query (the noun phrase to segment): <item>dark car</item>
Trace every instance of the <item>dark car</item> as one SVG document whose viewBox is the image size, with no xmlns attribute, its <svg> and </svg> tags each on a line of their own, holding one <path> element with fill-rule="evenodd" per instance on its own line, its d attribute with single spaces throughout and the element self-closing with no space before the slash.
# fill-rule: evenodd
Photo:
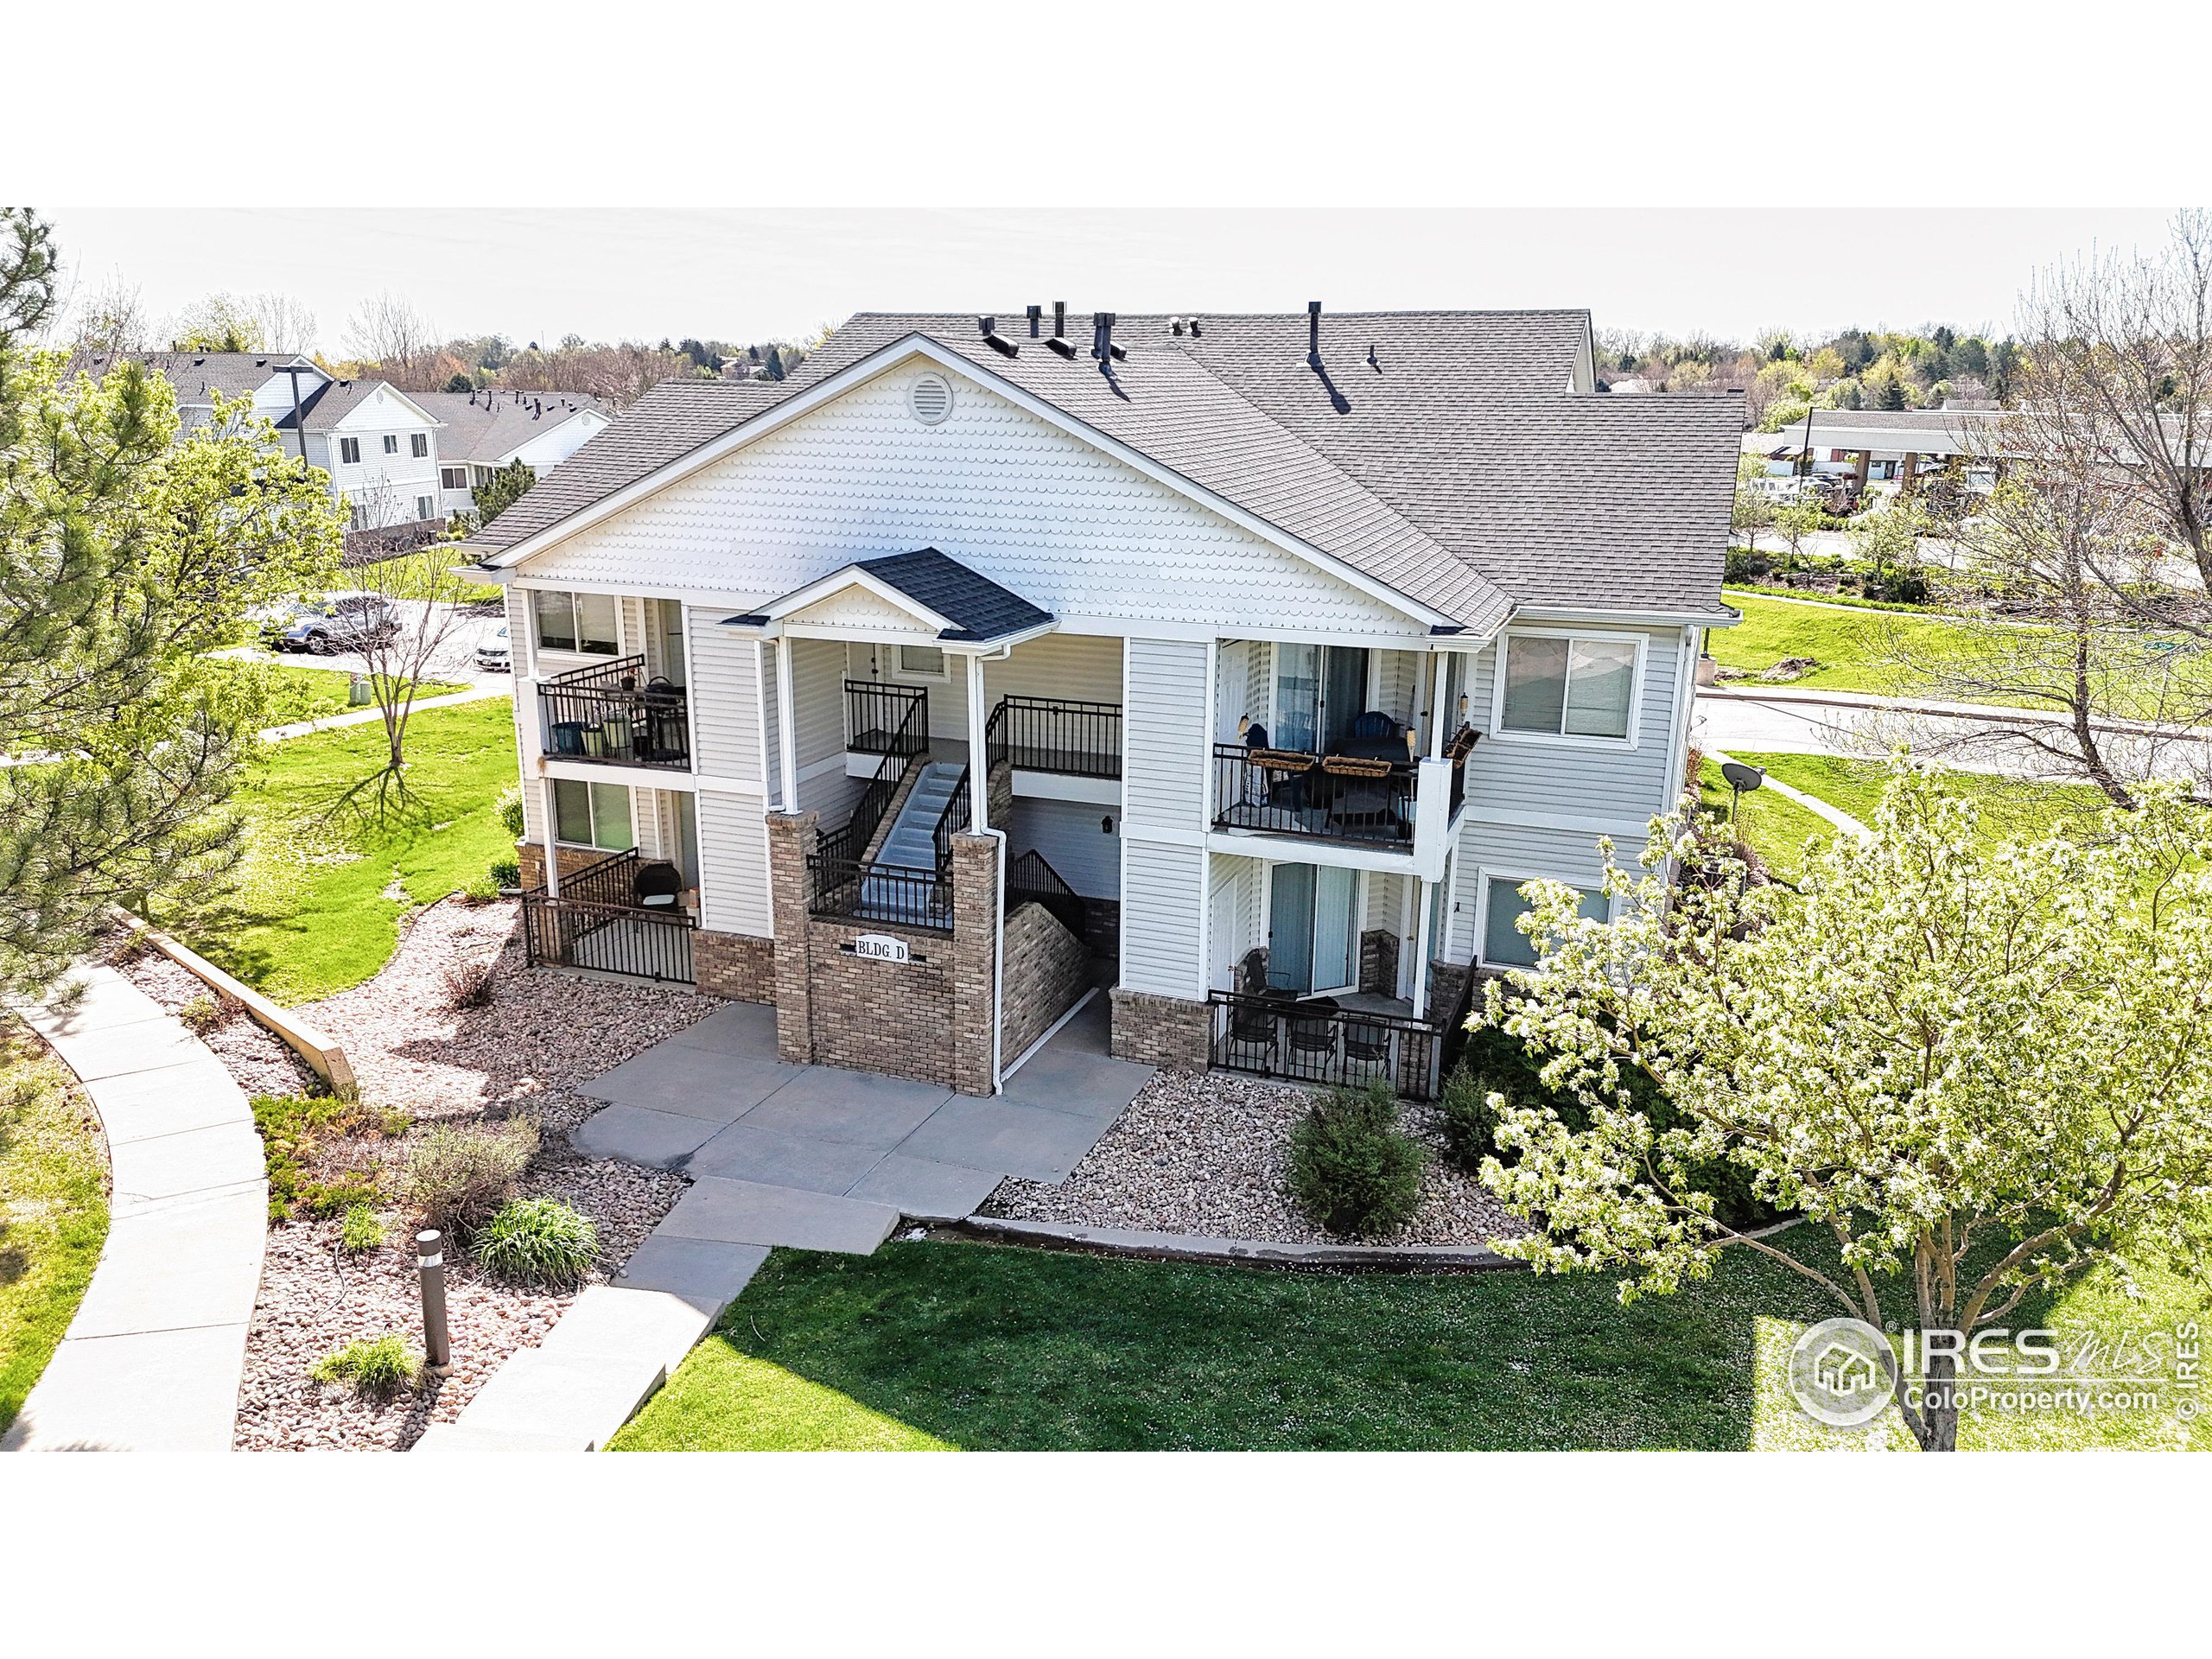
<svg viewBox="0 0 2212 1659">
<path fill-rule="evenodd" d="M 398 609 L 391 601 L 374 594 L 345 593 L 330 595 L 322 605 L 299 617 L 267 643 L 276 651 L 327 655 L 343 651 L 359 651 L 370 645 L 387 642 L 397 635 L 401 626 Z"/>
</svg>

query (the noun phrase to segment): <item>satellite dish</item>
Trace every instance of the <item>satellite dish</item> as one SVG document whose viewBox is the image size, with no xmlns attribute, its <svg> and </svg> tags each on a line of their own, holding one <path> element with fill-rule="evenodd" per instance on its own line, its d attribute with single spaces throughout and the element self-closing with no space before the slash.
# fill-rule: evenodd
<svg viewBox="0 0 2212 1659">
<path fill-rule="evenodd" d="M 1724 779 L 1733 791 L 1739 792 L 1755 791 L 1762 786 L 1765 774 L 1762 769 L 1731 760 L 1722 763 L 1721 769 Z"/>
</svg>

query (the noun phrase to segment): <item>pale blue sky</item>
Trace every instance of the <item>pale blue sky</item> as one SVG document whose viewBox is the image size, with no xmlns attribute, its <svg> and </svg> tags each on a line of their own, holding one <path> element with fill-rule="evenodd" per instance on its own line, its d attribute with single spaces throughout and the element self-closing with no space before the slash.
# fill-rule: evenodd
<svg viewBox="0 0 2212 1659">
<path fill-rule="evenodd" d="M 406 295 L 446 334 L 739 338 L 798 334 L 858 309 L 1001 309 L 1065 298 L 1073 312 L 1299 310 L 1312 297 L 1341 309 L 1588 305 L 1601 327 L 1745 336 L 1772 323 L 1804 330 L 1938 321 L 2004 328 L 2020 289 L 2036 269 L 2091 246 L 2158 243 L 2165 214 L 2149 208 L 1854 208 L 1842 233 L 1834 209 L 1685 208 L 1006 211 L 906 208 L 766 209 L 752 213 L 635 209 L 321 209 L 76 207 L 48 204 L 75 276 L 90 289 L 122 272 L 158 319 L 210 289 L 289 291 L 316 311 L 323 348 L 339 348 L 346 319 L 363 298 L 385 288 Z"/>
</svg>

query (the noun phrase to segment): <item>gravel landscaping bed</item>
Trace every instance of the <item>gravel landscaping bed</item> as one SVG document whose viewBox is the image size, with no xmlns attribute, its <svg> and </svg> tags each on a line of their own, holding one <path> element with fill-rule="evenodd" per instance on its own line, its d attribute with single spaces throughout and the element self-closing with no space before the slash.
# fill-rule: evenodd
<svg viewBox="0 0 2212 1659">
<path fill-rule="evenodd" d="M 984 1216 L 1290 1243 L 1342 1243 L 1309 1221 L 1293 1202 L 1287 1183 L 1289 1135 L 1312 1102 L 1306 1089 L 1224 1072 L 1201 1074 L 1171 1071 L 1156 1075 L 1063 1184 L 1004 1181 L 980 1211 Z M 1442 1163 L 1434 1109 L 1408 1102 L 1402 1125 L 1430 1149 L 1419 1209 L 1405 1230 L 1375 1243 L 1472 1246 L 1529 1230 L 1474 1179 Z"/>
<path fill-rule="evenodd" d="M 199 1034 L 250 1097 L 266 1095 L 305 1096 L 321 1087 L 315 1073 L 296 1052 L 233 1001 L 219 1001 L 221 1024 Z M 150 946 L 134 950 L 111 951 L 111 959 L 117 969 L 167 1012 L 175 1014 L 191 1005 L 216 1000 L 209 985 Z"/>
<path fill-rule="evenodd" d="M 377 978 L 303 1010 L 346 1051 L 367 1109 L 360 1131 L 316 1145 L 318 1178 L 393 1172 L 405 1157 L 407 1129 L 429 1122 L 471 1122 L 525 1113 L 541 1122 L 543 1146 L 521 1186 L 524 1196 L 561 1198 L 595 1221 L 601 1249 L 596 1283 L 631 1255 L 683 1192 L 683 1178 L 615 1161 L 585 1159 L 569 1147 L 567 1132 L 596 1109 L 571 1088 L 721 1007 L 720 1001 L 681 989 L 583 979 L 524 966 L 512 901 L 477 906 L 450 899 L 421 912 Z M 447 1249 L 452 1371 L 381 1407 L 306 1376 L 313 1362 L 354 1341 L 397 1332 L 419 1347 L 420 1308 L 411 1217 L 395 1204 L 378 1211 L 387 1243 L 354 1257 L 338 1252 L 341 1220 L 296 1219 L 273 1227 L 248 1348 L 235 1443 L 239 1449 L 404 1449 L 433 1421 L 450 1421 L 509 1355 L 544 1338 L 574 1294 L 504 1283 L 478 1271 L 460 1249 Z M 446 975 L 455 963 L 498 960 L 490 1007 L 455 1011 Z M 376 1120 L 388 1112 L 397 1135 L 385 1134 Z"/>
</svg>

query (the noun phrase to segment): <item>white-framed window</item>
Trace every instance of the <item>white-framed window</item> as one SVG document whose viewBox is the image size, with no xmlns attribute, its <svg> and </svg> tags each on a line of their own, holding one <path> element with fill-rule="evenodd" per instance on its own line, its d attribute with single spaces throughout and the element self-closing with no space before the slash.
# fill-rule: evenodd
<svg viewBox="0 0 2212 1659">
<path fill-rule="evenodd" d="M 342 463 L 359 464 L 361 458 L 359 440 L 356 437 L 341 437 L 339 441 L 340 458 Z"/>
<path fill-rule="evenodd" d="M 383 452 L 386 454 L 397 454 L 398 451 L 397 435 L 387 433 L 383 435 L 382 442 Z"/>
<path fill-rule="evenodd" d="M 418 520 L 428 520 L 435 515 L 435 498 L 430 495 L 420 495 L 416 498 L 416 514 Z"/>
<path fill-rule="evenodd" d="M 632 812 L 632 791 L 626 785 L 561 779 L 553 781 L 556 840 L 561 843 L 613 852 L 626 851 L 636 845 Z"/>
<path fill-rule="evenodd" d="M 350 527 L 357 531 L 372 528 L 369 509 L 363 504 L 349 502 L 350 514 Z"/>
<path fill-rule="evenodd" d="M 898 647 L 899 671 L 904 676 L 943 680 L 948 677 L 944 652 L 938 646 L 901 644 Z"/>
<path fill-rule="evenodd" d="M 1534 967 L 1537 960 L 1535 941 L 1516 925 L 1530 907 L 1518 889 L 1535 876 L 1484 871 L 1478 942 L 1480 959 L 1484 965 Z M 1581 896 L 1580 914 L 1586 918 L 1599 921 L 1610 920 L 1610 906 L 1601 889 L 1576 885 L 1575 891 Z"/>
<path fill-rule="evenodd" d="M 461 491 L 469 488 L 468 470 L 466 467 L 441 467 L 440 471 L 441 488 L 449 491 Z"/>
<path fill-rule="evenodd" d="M 1495 734 L 1503 737 L 1635 747 L 1645 644 L 1643 635 L 1590 634 L 1565 631 L 1517 631 L 1508 633 L 1500 645 L 1503 664 L 1496 678 Z"/>
<path fill-rule="evenodd" d="M 427 458 L 429 452 L 428 433 L 416 432 L 410 435 L 410 454 L 413 458 Z"/>
<path fill-rule="evenodd" d="M 612 595 L 537 589 L 531 595 L 538 647 L 544 650 L 612 656 L 619 655 L 616 600 Z"/>
</svg>

